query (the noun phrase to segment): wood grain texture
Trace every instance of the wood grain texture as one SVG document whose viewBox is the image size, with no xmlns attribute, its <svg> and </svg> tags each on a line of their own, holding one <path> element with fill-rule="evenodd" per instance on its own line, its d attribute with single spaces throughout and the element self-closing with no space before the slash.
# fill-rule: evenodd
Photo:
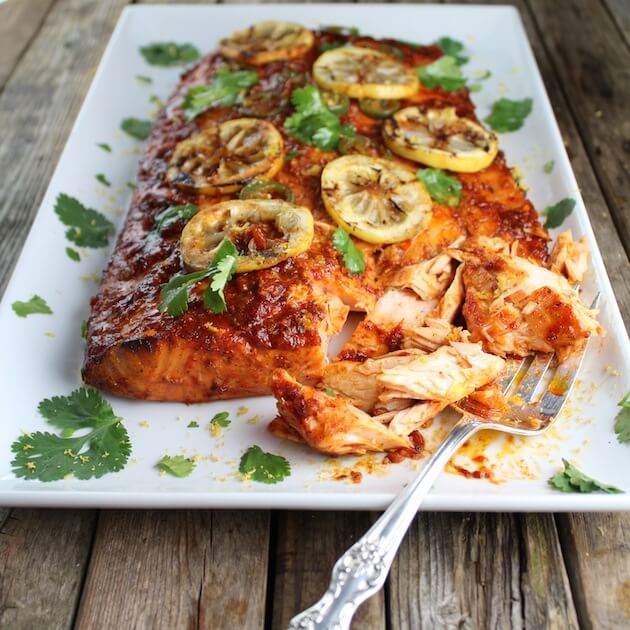
<svg viewBox="0 0 630 630">
<path fill-rule="evenodd" d="M 496 514 L 419 514 L 401 548 L 390 575 L 390 628 L 395 629 L 476 628 L 578 628 L 552 516 L 523 516 Z"/>
<path fill-rule="evenodd" d="M 14 509 L 9 513 L 5 511 L 5 518 L 0 520 L 0 627 L 7 630 L 36 628 L 63 629 L 71 627 L 89 554 L 95 521 L 95 511 L 77 511 Z"/>
<path fill-rule="evenodd" d="M 269 533 L 268 513 L 252 512 L 186 511 L 106 511 L 101 513 L 75 628 L 145 628 L 169 630 L 175 628 L 234 628 L 256 630 L 264 626 Z"/>
<path fill-rule="evenodd" d="M 39 29 L 54 0 L 10 0 L 0 6 L 0 92 L 13 71 L 23 52 L 28 46 L 32 39 Z"/>
<path fill-rule="evenodd" d="M 332 568 L 339 556 L 359 538 L 377 518 L 375 514 L 352 512 L 283 512 L 277 514 L 274 585 L 273 590 L 272 629 L 284 630 L 292 617 L 317 601 L 328 587 Z M 378 630 L 385 627 L 385 604 L 383 590 L 363 604 L 355 616 L 353 628 L 360 629 Z"/>
<path fill-rule="evenodd" d="M 581 627 L 590 630 L 610 630 L 630 627 L 630 514 L 568 514 L 556 516 L 559 528 L 561 542 L 571 581 Z"/>
<path fill-rule="evenodd" d="M 48 14 L 37 36 L 23 56 L 0 96 L 0 128 L 3 132 L 0 147 L 0 170 L 3 182 L 11 184 L 0 187 L 0 261 L 3 272 L 0 278 L 0 295 L 4 289 L 57 161 L 115 23 L 126 0 L 58 0 Z"/>
<path fill-rule="evenodd" d="M 613 20 L 614 20 L 618 27 L 627 44 L 630 45 L 630 3 L 626 0 L 603 0 L 604 4 L 607 8 Z"/>
</svg>

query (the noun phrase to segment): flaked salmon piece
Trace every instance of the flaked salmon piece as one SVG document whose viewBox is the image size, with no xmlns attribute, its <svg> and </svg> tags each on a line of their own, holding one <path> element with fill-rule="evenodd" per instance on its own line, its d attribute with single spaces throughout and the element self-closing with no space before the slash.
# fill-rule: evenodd
<svg viewBox="0 0 630 630">
<path fill-rule="evenodd" d="M 392 273 L 385 283 L 392 287 L 408 289 L 417 294 L 420 299 L 426 301 L 439 299 L 443 296 L 453 279 L 454 275 L 454 266 L 452 256 L 444 255 L 439 255 L 428 260 L 414 264 L 404 266 Z"/>
<path fill-rule="evenodd" d="M 453 342 L 449 345 L 441 347 L 432 353 L 415 357 L 406 364 L 385 369 L 376 377 L 383 389 L 379 395 L 379 401 L 385 401 L 392 398 L 411 398 L 426 401 L 435 401 L 450 404 L 467 396 L 480 387 L 496 379 L 503 369 L 505 362 L 499 357 L 484 352 L 480 344 L 459 342 Z"/>
<path fill-rule="evenodd" d="M 588 266 L 589 251 L 585 236 L 574 242 L 570 229 L 561 233 L 557 238 L 550 256 L 548 264 L 549 269 L 554 272 L 565 276 L 571 284 L 582 282 Z"/>
<path fill-rule="evenodd" d="M 522 357 L 537 351 L 544 352 L 555 352 L 561 360 L 574 350 L 581 348 L 590 335 L 601 335 L 605 333 L 595 317 L 597 313 L 585 307 L 580 300 L 578 293 L 563 276 L 521 257 L 478 250 L 471 252 L 459 251 L 459 255 L 464 264 L 463 275 L 465 294 L 463 313 L 472 341 L 480 341 L 486 351 L 502 356 L 511 355 Z"/>
<path fill-rule="evenodd" d="M 453 278 L 447 290 L 440 299 L 436 308 L 432 314 L 432 318 L 444 320 L 450 322 L 454 321 L 463 303 L 464 299 L 463 270 L 462 265 L 458 265 Z"/>
<path fill-rule="evenodd" d="M 467 331 L 459 327 L 455 327 L 447 321 L 437 318 L 427 318 L 423 326 L 404 331 L 403 347 L 407 349 L 418 349 L 428 353 L 436 350 L 440 347 L 448 344 L 454 341 L 460 341 L 465 342 L 469 341 L 470 335 Z"/>
<path fill-rule="evenodd" d="M 422 428 L 425 424 L 443 410 L 447 406 L 444 402 L 430 401 L 425 401 L 413 405 L 399 411 L 394 414 L 388 426 L 391 431 L 400 435 L 408 435 L 412 432 Z"/>
<path fill-rule="evenodd" d="M 500 418 L 505 417 L 509 409 L 498 382 L 492 382 L 478 389 L 465 398 L 457 402 L 454 406 L 457 410 L 465 411 L 477 416 L 487 419 Z"/>
<path fill-rule="evenodd" d="M 284 423 L 290 427 L 312 448 L 321 452 L 336 455 L 355 454 L 360 455 L 369 451 L 380 452 L 412 446 L 408 438 L 396 434 L 364 412 L 354 406 L 341 396 L 332 397 L 321 391 L 299 383 L 285 369 L 274 370 L 271 383 L 272 391 L 277 401 L 278 412 Z M 273 431 L 279 426 L 272 423 L 269 428 Z"/>
</svg>

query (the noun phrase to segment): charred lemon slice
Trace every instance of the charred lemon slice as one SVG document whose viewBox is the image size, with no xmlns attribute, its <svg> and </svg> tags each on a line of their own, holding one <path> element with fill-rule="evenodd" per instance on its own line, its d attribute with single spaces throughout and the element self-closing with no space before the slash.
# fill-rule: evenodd
<svg viewBox="0 0 630 630">
<path fill-rule="evenodd" d="M 259 119 L 249 118 L 240 118 L 209 127 L 178 144 L 175 149 L 167 171 L 167 178 L 170 184 L 207 194 L 219 191 L 223 193 L 232 192 L 239 189 L 247 182 L 260 177 L 272 178 L 282 166 L 283 152 L 283 141 L 281 135 L 271 123 Z"/>
<path fill-rule="evenodd" d="M 314 43 L 314 34 L 299 24 L 281 21 L 263 21 L 241 31 L 234 32 L 229 38 L 220 41 L 220 51 L 226 57 L 254 65 L 263 65 L 274 61 L 294 59 L 303 55 L 311 49 Z"/>
<path fill-rule="evenodd" d="M 236 272 L 244 272 L 271 267 L 284 260 L 301 254 L 310 247 L 314 232 L 313 218 L 309 209 L 284 201 L 274 199 L 268 200 L 231 200 L 218 203 L 199 212 L 187 224 L 182 232 L 180 243 L 182 257 L 186 266 L 193 270 L 206 270 L 223 238 L 230 238 L 239 252 L 236 264 Z"/>
<path fill-rule="evenodd" d="M 361 155 L 346 155 L 328 163 L 322 173 L 321 181 L 323 201 L 327 210 L 334 220 L 354 236 L 371 243 L 392 243 L 409 239 L 428 224 L 431 216 L 431 199 L 425 187 L 417 178 L 413 169 L 389 160 Z"/>
<path fill-rule="evenodd" d="M 390 56 L 376 50 L 367 48 L 349 46 L 336 48 L 323 53 L 316 61 L 312 70 L 314 79 L 322 88 L 354 98 L 363 99 L 402 99 L 412 95 L 418 90 L 419 82 L 415 72 Z"/>
<path fill-rule="evenodd" d="M 445 169 L 457 172 L 476 172 L 490 165 L 498 152 L 498 142 L 495 135 L 480 125 L 468 119 L 459 117 L 453 107 L 438 109 L 429 109 L 424 112 L 413 106 L 402 109 L 394 114 L 392 118 L 384 122 L 383 135 L 385 143 L 391 151 L 408 159 L 436 168 Z"/>
</svg>

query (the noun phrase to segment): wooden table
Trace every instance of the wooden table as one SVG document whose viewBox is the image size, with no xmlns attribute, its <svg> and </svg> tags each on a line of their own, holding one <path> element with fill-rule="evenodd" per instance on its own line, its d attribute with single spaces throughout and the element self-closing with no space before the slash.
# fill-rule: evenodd
<svg viewBox="0 0 630 630">
<path fill-rule="evenodd" d="M 326 587 L 332 562 L 377 516 L 370 513 L 56 510 L 0 509 L 0 628 L 231 628 L 283 628 L 292 614 L 314 601 Z M 419 515 L 398 557 L 385 590 L 362 607 L 355 628 L 630 628 L 630 516 L 610 514 L 430 514 Z M 630 3 L 626 0 L 516 0 L 533 46 L 626 323 L 630 322 L 630 174 Z M 3 291 L 107 41 L 126 0 L 10 0 L 0 8 L 0 255 Z"/>
</svg>

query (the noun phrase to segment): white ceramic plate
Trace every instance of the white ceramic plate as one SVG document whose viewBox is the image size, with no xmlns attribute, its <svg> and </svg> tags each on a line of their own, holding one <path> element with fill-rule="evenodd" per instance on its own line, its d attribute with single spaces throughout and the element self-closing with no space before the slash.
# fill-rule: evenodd
<svg viewBox="0 0 630 630">
<path fill-rule="evenodd" d="M 500 136 L 510 164 L 520 166 L 537 209 L 571 196 L 578 205 L 566 224 L 578 236 L 587 235 L 593 253 L 591 270 L 584 286 L 585 300 L 602 291 L 601 320 L 609 335 L 591 343 L 582 379 L 566 411 L 546 436 L 513 442 L 482 436 L 477 445 L 487 444 L 488 460 L 495 468 L 496 483 L 443 474 L 424 503 L 426 510 L 630 510 L 630 495 L 564 494 L 549 489 L 547 479 L 560 468 L 561 457 L 567 457 L 591 476 L 630 491 L 629 446 L 618 445 L 613 430 L 616 403 L 629 388 L 630 345 L 546 93 L 517 12 L 506 6 L 307 5 L 189 6 L 127 7 L 118 23 L 50 185 L 0 308 L 1 364 L 0 505 L 107 507 L 197 507 L 383 509 L 422 463 L 378 466 L 381 457 L 361 458 L 363 469 L 376 468 L 358 484 L 333 479 L 353 458 L 333 462 L 301 446 L 276 439 L 264 428 L 274 414 L 273 399 L 261 398 L 195 405 L 130 401 L 109 397 L 116 413 L 124 418 L 133 444 L 132 459 L 124 471 L 88 481 L 70 480 L 48 483 L 16 479 L 12 474 L 10 445 L 21 432 L 48 429 L 36 408 L 42 398 L 69 393 L 80 384 L 79 372 L 84 348 L 79 329 L 87 314 L 89 298 L 97 288 L 92 276 L 102 270 L 109 252 L 91 250 L 79 264 L 66 257 L 64 230 L 53 211 L 55 198 L 62 191 L 107 214 L 120 227 L 132 195 L 126 183 L 134 180 L 142 145 L 119 131 L 119 122 L 128 115 L 146 119 L 154 106 L 148 101 L 153 93 L 165 98 L 175 86 L 180 70 L 147 66 L 137 49 L 152 41 L 193 42 L 203 53 L 214 48 L 221 37 L 258 19 L 287 19 L 315 27 L 322 22 L 357 26 L 362 32 L 425 43 L 447 35 L 465 42 L 472 58 L 464 68 L 468 77 L 489 69 L 493 75 L 473 97 L 483 118 L 497 97 L 534 98 L 534 108 L 521 131 Z M 253 443 L 290 459 L 293 474 L 283 482 L 273 486 L 241 481 L 236 471 L 241 453 Z M 166 453 L 202 456 L 194 473 L 184 480 L 159 475 L 154 465 Z M 34 293 L 46 298 L 55 315 L 18 318 L 10 308 L 15 300 L 27 300 Z M 207 430 L 208 419 L 221 410 L 232 411 L 232 424 L 218 440 Z M 108 190 L 94 180 L 96 173 L 104 173 L 113 184 Z M 153 85 L 140 84 L 135 77 L 139 74 L 152 76 Z M 553 158 L 556 168 L 548 176 L 542 165 Z M 95 144 L 108 142 L 114 151 L 106 153 Z M 186 428 L 191 419 L 198 419 L 200 429 Z M 246 404 L 248 413 L 237 417 L 236 410 Z"/>
</svg>

